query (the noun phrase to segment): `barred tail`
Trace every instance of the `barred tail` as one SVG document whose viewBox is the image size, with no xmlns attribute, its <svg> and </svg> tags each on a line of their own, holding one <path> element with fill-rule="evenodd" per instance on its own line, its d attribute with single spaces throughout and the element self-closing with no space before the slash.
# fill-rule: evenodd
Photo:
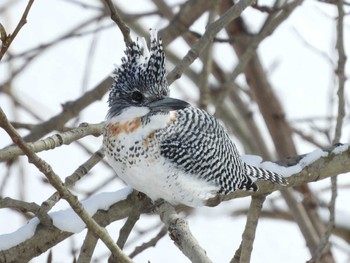
<svg viewBox="0 0 350 263">
<path fill-rule="evenodd" d="M 246 171 L 248 176 L 263 180 L 272 182 L 273 183 L 283 185 L 287 185 L 288 183 L 286 179 L 280 175 L 274 172 L 260 168 L 246 164 L 245 163 Z"/>
</svg>

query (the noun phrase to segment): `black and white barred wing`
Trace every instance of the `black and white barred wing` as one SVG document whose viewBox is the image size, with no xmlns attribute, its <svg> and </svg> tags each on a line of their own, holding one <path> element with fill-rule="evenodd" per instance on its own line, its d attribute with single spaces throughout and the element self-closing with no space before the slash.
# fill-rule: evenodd
<svg viewBox="0 0 350 263">
<path fill-rule="evenodd" d="M 225 130 L 214 117 L 202 110 L 190 107 L 183 110 L 176 111 L 176 116 L 171 124 L 160 133 L 158 134 L 160 143 L 161 155 L 167 159 L 178 169 L 182 171 L 187 175 L 195 177 L 218 186 L 218 194 L 226 194 L 234 191 L 238 189 L 253 191 L 257 191 L 257 186 L 248 175 L 246 169 L 246 165 L 241 159 L 237 150 Z"/>
</svg>

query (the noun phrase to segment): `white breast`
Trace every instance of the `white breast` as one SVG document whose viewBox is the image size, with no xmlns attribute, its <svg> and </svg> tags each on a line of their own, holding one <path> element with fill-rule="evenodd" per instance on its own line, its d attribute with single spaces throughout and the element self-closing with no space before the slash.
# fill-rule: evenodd
<svg viewBox="0 0 350 263">
<path fill-rule="evenodd" d="M 169 161 L 160 155 L 160 146 L 157 138 L 153 135 L 154 131 L 165 128 L 167 124 L 173 121 L 174 113 L 166 115 L 154 115 L 146 125 L 137 126 L 138 122 L 134 119 L 130 129 L 125 128 L 128 124 L 128 120 L 121 123 L 115 123 L 116 119 L 111 119 L 106 125 L 106 129 L 104 135 L 104 147 L 108 162 L 116 172 L 120 178 L 135 189 L 144 193 L 153 200 L 163 199 L 175 205 L 180 203 L 192 206 L 199 206 L 203 205 L 203 201 L 215 196 L 218 190 L 217 186 L 196 178 L 192 175 L 186 174 Z M 116 130 L 120 131 L 117 134 Z"/>
</svg>

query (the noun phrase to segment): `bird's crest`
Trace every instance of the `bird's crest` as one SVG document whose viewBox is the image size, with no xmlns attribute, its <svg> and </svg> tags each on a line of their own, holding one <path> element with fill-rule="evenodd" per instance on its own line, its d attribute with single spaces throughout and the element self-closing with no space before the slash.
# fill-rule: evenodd
<svg viewBox="0 0 350 263">
<path fill-rule="evenodd" d="M 110 107 L 115 100 L 128 93 L 132 90 L 136 89 L 143 93 L 149 93 L 156 96 L 166 96 L 169 94 L 169 90 L 166 78 L 165 57 L 161 39 L 157 39 L 157 31 L 150 29 L 150 49 L 148 49 L 145 39 L 141 38 L 134 41 L 126 48 L 125 52 L 126 56 L 122 58 L 122 65 L 114 70 L 112 75 L 114 82 L 110 89 L 109 100 L 108 100 Z"/>
</svg>

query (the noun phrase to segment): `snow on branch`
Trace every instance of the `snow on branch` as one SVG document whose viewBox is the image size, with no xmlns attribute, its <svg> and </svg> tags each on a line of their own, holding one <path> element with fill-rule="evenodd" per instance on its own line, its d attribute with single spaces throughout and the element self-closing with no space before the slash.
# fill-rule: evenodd
<svg viewBox="0 0 350 263">
<path fill-rule="evenodd" d="M 35 217 L 22 227 L 13 233 L 9 234 L 0 235 L 0 262 L 26 262 L 46 251 L 60 242 L 73 234 L 71 231 L 78 232 L 84 229 L 84 224 L 80 218 L 70 209 L 59 211 L 48 214 L 52 217 L 54 226 L 46 226 L 39 224 L 39 220 Z M 122 219 L 128 216 L 132 208 L 131 203 L 135 202 L 134 197 L 131 193 L 131 189 L 127 187 L 116 192 L 110 193 L 102 193 L 94 196 L 82 202 L 85 208 L 94 218 L 96 222 L 103 226 L 107 225 L 114 221 Z M 29 247 L 34 247 L 37 249 L 26 249 Z"/>
<path fill-rule="evenodd" d="M 210 206 L 217 206 L 220 202 L 252 195 L 264 194 L 269 193 L 290 187 L 300 186 L 307 183 L 314 182 L 335 176 L 339 174 L 350 172 L 350 144 L 343 144 L 326 151 L 317 150 L 308 154 L 284 159 L 276 163 L 267 162 L 259 164 L 255 161 L 255 165 L 267 168 L 286 176 L 288 181 L 288 186 L 283 186 L 276 184 L 267 183 L 262 181 L 256 181 L 259 186 L 259 191 L 254 193 L 243 191 L 239 191 L 223 196 L 218 196 L 212 199 L 208 200 L 207 205 Z M 248 161 L 246 157 L 244 161 Z"/>
<path fill-rule="evenodd" d="M 327 151 L 316 151 L 306 155 L 289 158 L 280 161 L 276 167 L 280 167 L 281 171 L 284 169 L 296 170 L 296 166 L 302 169 L 296 173 L 289 176 L 288 179 L 289 184 L 284 186 L 258 181 L 260 189 L 256 194 L 264 194 L 290 187 L 298 186 L 303 184 L 320 180 L 343 173 L 350 172 L 350 150 L 349 145 L 344 144 Z M 53 225 L 62 227 L 63 231 L 56 227 L 44 226 L 33 219 L 30 223 L 18 230 L 27 235 L 28 240 L 17 240 L 19 232 L 0 236 L 0 238 L 6 242 L 0 241 L 3 250 L 0 253 L 0 262 L 11 262 L 11 259 L 18 259 L 19 250 L 28 252 L 21 252 L 21 258 L 25 262 L 39 254 L 33 255 L 33 251 L 24 249 L 31 244 L 35 244 L 39 251 L 45 251 L 73 234 L 67 230 L 75 232 L 85 227 L 77 221 L 73 220 L 75 227 L 67 229 L 59 223 Z M 94 214 L 95 221 L 103 225 L 107 225 L 114 221 L 119 220 L 128 216 L 136 202 L 150 202 L 141 199 L 133 198 L 133 195 L 129 195 L 125 200 L 121 200 L 117 193 L 113 193 L 114 198 L 106 198 L 111 201 L 107 204 L 104 197 L 100 195 L 95 196 L 83 203 L 90 215 Z M 254 193 L 240 191 L 224 196 L 219 196 L 208 201 L 209 206 L 217 205 L 222 201 L 230 200 L 236 198 L 252 195 Z M 63 213 L 70 213 L 68 211 L 55 212 L 54 218 L 62 218 Z M 99 209 L 106 209 L 112 202 L 117 202 L 106 211 L 98 210 Z M 123 193 L 123 199 L 130 191 L 130 189 Z M 103 199 L 103 207 L 99 205 L 102 201 Z M 8 243 L 6 249 L 4 243 Z M 110 195 L 105 193 L 103 195 Z M 11 239 L 11 246 L 9 243 Z"/>
</svg>

